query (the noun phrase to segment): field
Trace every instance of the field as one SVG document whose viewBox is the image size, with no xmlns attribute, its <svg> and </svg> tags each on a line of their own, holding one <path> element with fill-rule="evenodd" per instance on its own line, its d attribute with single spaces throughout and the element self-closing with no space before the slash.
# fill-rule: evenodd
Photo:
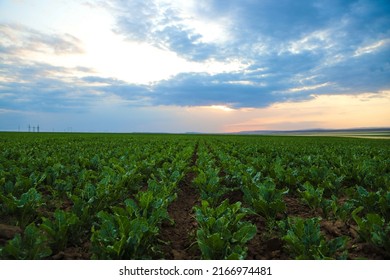
<svg viewBox="0 0 390 280">
<path fill-rule="evenodd" d="M 35 133 L 0 133 L 0 259 L 370 259 L 390 259 L 390 141 L 386 139 L 367 139 L 340 137 L 200 135 Z"/>
</svg>

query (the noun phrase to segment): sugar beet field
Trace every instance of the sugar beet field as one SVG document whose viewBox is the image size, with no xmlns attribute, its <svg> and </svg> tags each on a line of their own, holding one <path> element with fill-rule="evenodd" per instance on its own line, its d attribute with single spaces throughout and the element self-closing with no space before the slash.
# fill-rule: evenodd
<svg viewBox="0 0 390 280">
<path fill-rule="evenodd" d="M 327 137 L 197 135 L 37 133 L 0 133 L 0 259 L 273 259 L 390 259 L 390 140 Z"/>
</svg>

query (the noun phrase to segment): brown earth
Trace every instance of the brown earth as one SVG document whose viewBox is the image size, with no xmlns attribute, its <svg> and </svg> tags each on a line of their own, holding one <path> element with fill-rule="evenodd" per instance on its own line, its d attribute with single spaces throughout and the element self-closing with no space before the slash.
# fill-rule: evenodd
<svg viewBox="0 0 390 280">
<path fill-rule="evenodd" d="M 65 249 L 50 257 L 50 259 L 57 260 L 83 260 L 90 259 L 91 257 L 91 253 L 89 252 L 90 248 L 90 244 L 89 240 L 82 245 L 82 247 L 71 247 L 65 248 Z"/>
<path fill-rule="evenodd" d="M 0 224 L 0 245 L 5 245 L 7 241 L 12 239 L 14 238 L 16 234 L 22 234 L 22 230 L 20 227 L 16 226 L 9 225 L 5 224 Z"/>
<path fill-rule="evenodd" d="M 177 259 L 181 260 L 196 259 L 200 259 L 200 252 L 196 245 L 196 235 L 197 223 L 193 212 L 193 208 L 199 201 L 199 192 L 192 186 L 192 182 L 196 175 L 192 170 L 196 163 L 197 157 L 198 144 L 196 144 L 191 160 L 190 170 L 179 184 L 178 189 L 178 194 L 177 198 L 168 208 L 169 215 L 174 221 L 173 225 L 164 223 L 161 228 L 159 237 L 163 242 L 162 248 L 165 259 Z"/>
<path fill-rule="evenodd" d="M 283 247 L 283 243 L 281 239 L 275 236 L 272 236 L 269 232 L 266 225 L 266 221 L 263 217 L 259 216 L 252 216 L 247 219 L 257 227 L 257 233 L 253 239 L 248 242 L 248 252 L 247 259 L 254 260 L 260 260 L 283 259 L 288 259 L 288 256 Z"/>
</svg>

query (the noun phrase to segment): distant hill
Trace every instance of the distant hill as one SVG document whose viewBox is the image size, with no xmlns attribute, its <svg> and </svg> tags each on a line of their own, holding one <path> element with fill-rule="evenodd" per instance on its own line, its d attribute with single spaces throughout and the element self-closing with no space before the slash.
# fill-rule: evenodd
<svg viewBox="0 0 390 280">
<path fill-rule="evenodd" d="M 317 129 L 297 130 L 266 130 L 244 131 L 240 131 L 235 134 L 257 134 L 262 135 L 283 134 L 304 134 L 302 135 L 309 134 L 390 134 L 390 128 L 359 128 L 337 129 L 327 129 L 315 128 Z"/>
</svg>

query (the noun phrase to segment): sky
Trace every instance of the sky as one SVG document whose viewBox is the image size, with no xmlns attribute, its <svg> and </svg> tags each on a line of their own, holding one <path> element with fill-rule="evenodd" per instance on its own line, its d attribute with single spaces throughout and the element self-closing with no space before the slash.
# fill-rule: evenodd
<svg viewBox="0 0 390 280">
<path fill-rule="evenodd" d="M 128 132 L 195 132 L 216 133 L 256 130 L 334 129 L 372 127 L 390 127 L 390 0 L 185 0 L 105 0 L 0 0 L 0 131 L 27 131 L 29 126 L 39 126 L 41 131 Z"/>
</svg>

